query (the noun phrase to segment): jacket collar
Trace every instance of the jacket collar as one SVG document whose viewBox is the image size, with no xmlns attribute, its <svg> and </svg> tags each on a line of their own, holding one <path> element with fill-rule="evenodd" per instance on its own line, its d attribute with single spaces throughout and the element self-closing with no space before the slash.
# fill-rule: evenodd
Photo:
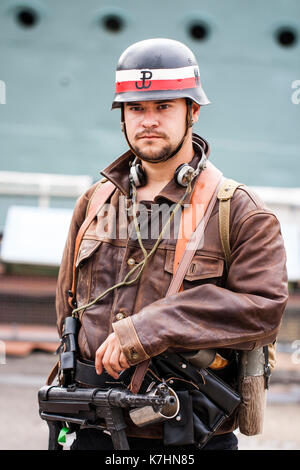
<svg viewBox="0 0 300 470">
<path fill-rule="evenodd" d="M 100 173 L 109 180 L 128 198 L 130 193 L 129 172 L 129 163 L 134 160 L 134 156 L 130 150 L 129 150 L 103 170 Z M 185 188 L 179 186 L 173 179 L 160 191 L 160 193 L 155 197 L 154 202 L 157 203 L 162 199 L 166 199 L 176 204 L 184 194 Z M 201 153 L 198 148 L 197 144 L 200 145 L 205 152 L 206 157 L 208 158 L 210 153 L 210 147 L 207 141 L 193 132 L 193 145 L 195 153 L 193 159 L 188 163 L 195 169 L 201 157 Z M 186 197 L 184 203 L 189 203 L 190 201 L 191 194 Z M 196 178 L 193 183 L 193 188 L 196 181 Z"/>
</svg>

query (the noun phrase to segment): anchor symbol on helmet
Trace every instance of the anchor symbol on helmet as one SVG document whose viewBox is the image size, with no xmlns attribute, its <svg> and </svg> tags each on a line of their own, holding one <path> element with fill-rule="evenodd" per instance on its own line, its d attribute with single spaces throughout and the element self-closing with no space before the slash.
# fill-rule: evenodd
<svg viewBox="0 0 300 470">
<path fill-rule="evenodd" d="M 150 87 L 151 85 L 151 80 L 147 86 L 146 84 L 146 80 L 150 80 L 152 77 L 152 72 L 148 70 L 143 70 L 141 71 L 142 77 L 140 78 L 142 81 L 141 87 L 140 85 L 139 87 L 138 82 L 135 82 L 136 87 L 137 89 L 141 89 L 145 88 L 146 89 Z"/>
</svg>

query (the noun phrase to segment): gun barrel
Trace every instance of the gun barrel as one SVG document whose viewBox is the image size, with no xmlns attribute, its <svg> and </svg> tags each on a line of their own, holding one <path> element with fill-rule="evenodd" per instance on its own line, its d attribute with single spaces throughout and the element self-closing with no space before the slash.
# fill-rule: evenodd
<svg viewBox="0 0 300 470">
<path fill-rule="evenodd" d="M 124 391 L 116 389 L 112 389 L 109 396 L 109 401 L 111 405 L 120 407 L 133 408 L 147 406 L 158 406 L 173 405 L 176 400 L 174 396 L 169 395 L 165 396 L 161 396 L 148 394 L 139 394 L 135 395 L 129 392 Z M 98 396 L 98 391 L 94 399 L 97 400 Z"/>
<path fill-rule="evenodd" d="M 104 406 L 108 404 L 118 407 L 127 408 L 132 408 L 150 405 L 157 406 L 174 405 L 174 397 L 169 395 L 165 396 L 153 395 L 145 395 L 139 394 L 135 395 L 130 392 L 131 391 L 114 388 L 107 390 L 101 390 L 93 388 L 78 388 L 73 391 L 63 387 L 55 386 L 43 386 L 39 392 L 39 398 L 40 404 L 45 401 L 49 402 L 54 401 L 60 402 L 61 401 L 74 402 L 78 403 L 79 402 L 93 403 L 97 406 Z"/>
</svg>

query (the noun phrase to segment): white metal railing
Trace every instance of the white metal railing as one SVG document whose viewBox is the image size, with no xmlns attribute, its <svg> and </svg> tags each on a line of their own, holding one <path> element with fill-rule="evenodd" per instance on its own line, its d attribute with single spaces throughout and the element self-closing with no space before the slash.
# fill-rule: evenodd
<svg viewBox="0 0 300 470">
<path fill-rule="evenodd" d="M 266 204 L 271 204 L 275 206 L 281 206 L 286 205 L 300 208 L 300 188 L 273 187 L 256 187 L 252 186 L 253 191 L 257 193 Z"/>
<path fill-rule="evenodd" d="M 38 203 L 39 207 L 49 207 L 50 199 L 52 197 L 75 198 L 82 194 L 92 183 L 92 178 L 87 175 L 70 175 L 38 173 L 28 173 L 8 171 L 0 171 L 0 196 L 8 195 L 21 196 L 36 196 L 38 199 Z"/>
</svg>

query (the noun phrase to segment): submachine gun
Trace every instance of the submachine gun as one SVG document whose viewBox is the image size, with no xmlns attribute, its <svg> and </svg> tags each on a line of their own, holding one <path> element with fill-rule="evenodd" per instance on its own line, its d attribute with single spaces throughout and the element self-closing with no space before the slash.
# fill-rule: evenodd
<svg viewBox="0 0 300 470">
<path fill-rule="evenodd" d="M 49 428 L 49 450 L 61 450 L 62 446 L 58 442 L 58 436 L 65 423 L 69 427 L 71 431 L 79 428 L 90 428 L 109 431 L 115 449 L 122 450 L 128 450 L 129 446 L 125 430 L 126 426 L 122 409 L 126 408 L 133 409 L 148 409 L 149 406 L 154 414 L 162 419 L 166 419 L 169 414 L 173 415 L 174 405 L 177 409 L 176 397 L 169 394 L 169 387 L 163 383 L 156 387 L 155 393 L 147 394 L 132 394 L 129 390 L 125 389 L 112 388 L 105 390 L 94 388 L 78 388 L 75 386 L 64 387 L 58 386 L 43 386 L 39 391 L 38 395 L 40 416 L 44 420 L 46 420 Z"/>
<path fill-rule="evenodd" d="M 102 430 L 107 430 L 110 434 L 115 449 L 124 450 L 130 449 L 125 430 L 126 426 L 123 409 L 129 409 L 129 417 L 133 422 L 140 417 L 135 418 L 135 411 L 139 411 L 147 417 L 147 422 L 158 422 L 175 416 L 179 408 L 178 398 L 165 382 L 161 383 L 145 394 L 133 394 L 123 384 L 98 388 L 83 388 L 75 384 L 75 378 L 77 343 L 78 319 L 71 317 L 65 319 L 60 349 L 60 368 L 61 376 L 60 385 L 45 385 L 39 390 L 38 395 L 40 417 L 47 422 L 49 429 L 49 437 L 48 450 L 61 450 L 62 446 L 58 442 L 59 434 L 65 426 L 71 433 L 81 428 L 90 428 Z"/>
</svg>

